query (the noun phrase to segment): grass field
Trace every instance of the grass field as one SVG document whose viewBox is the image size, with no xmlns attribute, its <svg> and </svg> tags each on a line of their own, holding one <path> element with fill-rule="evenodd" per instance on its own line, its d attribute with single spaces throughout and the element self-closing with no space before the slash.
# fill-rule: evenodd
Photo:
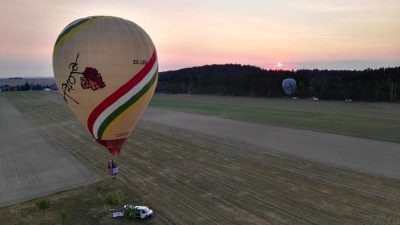
<svg viewBox="0 0 400 225">
<path fill-rule="evenodd" d="M 42 131 L 47 129 L 43 127 L 32 126 L 25 116 L 4 98 L 0 94 L 0 172 L 0 207 L 25 201 L 48 194 L 67 190 L 89 184 L 89 183 L 98 181 L 95 174 L 90 171 L 72 156 L 68 151 L 63 149 L 63 146 L 58 144 L 58 140 L 46 135 Z"/>
<path fill-rule="evenodd" d="M 106 179 L 96 184 L 48 196 L 51 202 L 51 207 L 45 215 L 41 215 L 34 206 L 35 200 L 0 209 L 0 224 L 61 224 L 60 212 L 62 208 L 71 210 L 71 216 L 64 224 L 138 224 L 143 222 L 122 220 L 113 222 L 107 205 L 103 203 L 102 198 L 109 193 L 117 192 L 127 201 L 150 205 L 155 211 L 155 217 L 143 223 L 148 224 L 400 224 L 400 180 L 368 175 L 287 156 L 271 153 L 267 150 L 245 143 L 228 140 L 146 121 L 140 122 L 122 152 L 119 161 L 121 172 L 117 179 L 110 179 L 105 174 L 106 161 L 109 157 L 108 152 L 97 145 L 70 113 L 59 95 L 55 93 L 31 92 L 22 93 L 2 93 L 35 127 L 45 127 L 46 135 L 54 137 L 80 161 L 91 170 Z M 354 104 L 337 107 L 340 103 L 289 102 L 284 100 L 273 100 L 242 98 L 232 98 L 197 96 L 157 96 L 152 103 L 153 106 L 172 108 L 185 111 L 192 107 L 194 112 L 247 121 L 254 115 L 262 123 L 339 132 L 338 128 L 330 129 L 327 122 L 319 128 L 318 123 L 322 116 L 309 119 L 314 126 L 308 127 L 306 122 L 284 122 L 292 114 L 296 115 L 298 109 L 303 117 L 294 117 L 300 120 L 307 119 L 307 115 L 323 115 L 343 118 L 349 116 L 372 122 L 374 127 L 380 124 L 396 133 L 399 121 L 395 114 L 399 109 L 397 105 L 383 104 Z M 382 136 L 374 136 L 373 130 L 365 133 L 358 129 L 351 135 L 360 136 L 368 134 L 379 139 L 386 139 Z M 263 118 L 260 108 L 270 108 L 273 113 Z M 101 188 L 101 199 L 96 192 L 96 186 Z M 281 120 L 277 116 L 278 112 L 286 112 Z M 399 141 L 395 133 L 391 135 L 392 141 Z M 379 122 L 373 122 L 374 114 Z M 344 123 L 343 127 L 348 127 L 352 124 Z M 213 112 L 212 107 L 216 107 L 217 112 Z"/>
<path fill-rule="evenodd" d="M 157 95 L 152 99 L 151 106 L 164 108 L 172 110 L 194 113 L 213 116 L 242 121 L 311 130 L 373 139 L 396 142 L 400 142 L 400 104 L 380 103 L 349 103 L 333 101 L 312 101 L 308 99 L 301 100 L 277 99 L 213 96 L 185 95 Z"/>
</svg>

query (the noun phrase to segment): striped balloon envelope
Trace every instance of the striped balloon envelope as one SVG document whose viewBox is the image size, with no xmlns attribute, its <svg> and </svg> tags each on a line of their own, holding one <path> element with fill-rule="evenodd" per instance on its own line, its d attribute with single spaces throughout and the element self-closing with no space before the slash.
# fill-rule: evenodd
<svg viewBox="0 0 400 225">
<path fill-rule="evenodd" d="M 65 101 L 77 118 L 87 129 L 97 142 L 109 149 L 113 156 L 118 155 L 124 143 L 141 116 L 150 101 L 156 87 L 158 74 L 158 66 L 156 49 L 151 39 L 143 29 L 133 22 L 120 18 L 108 16 L 94 16 L 80 19 L 71 23 L 61 32 L 56 41 L 53 52 L 53 68 L 57 85 Z"/>
</svg>

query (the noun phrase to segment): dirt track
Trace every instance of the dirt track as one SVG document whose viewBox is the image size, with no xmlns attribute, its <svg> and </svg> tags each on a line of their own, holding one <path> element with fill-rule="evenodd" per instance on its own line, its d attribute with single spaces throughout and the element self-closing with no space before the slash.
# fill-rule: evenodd
<svg viewBox="0 0 400 225">
<path fill-rule="evenodd" d="M 156 108 L 148 108 L 142 119 L 170 126 L 186 129 L 193 131 L 205 133 L 223 138 L 232 139 L 250 143 L 269 150 L 273 150 L 279 153 L 292 154 L 307 159 L 340 167 L 353 169 L 357 171 L 363 172 L 395 178 L 400 178 L 400 144 L 396 143 L 371 140 L 310 131 L 247 123 L 187 113 L 172 111 Z"/>
<path fill-rule="evenodd" d="M 66 151 L 50 137 L 45 135 L 42 131 L 46 127 L 36 127 L 29 123 L 19 111 L 7 101 L 4 97 L 0 97 L 0 172 L 0 207 L 38 197 L 80 186 L 92 182 L 98 178 L 94 175 Z"/>
</svg>

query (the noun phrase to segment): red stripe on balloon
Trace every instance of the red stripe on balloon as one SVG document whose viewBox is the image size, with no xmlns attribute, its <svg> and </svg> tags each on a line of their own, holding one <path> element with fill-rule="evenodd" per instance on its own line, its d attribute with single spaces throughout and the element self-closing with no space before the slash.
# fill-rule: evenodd
<svg viewBox="0 0 400 225">
<path fill-rule="evenodd" d="M 93 127 L 94 123 L 100 114 L 111 105 L 128 92 L 142 80 L 150 71 L 155 63 L 157 56 L 157 54 L 155 50 L 154 51 L 150 59 L 146 65 L 130 80 L 127 83 L 122 86 L 111 95 L 104 100 L 93 110 L 88 119 L 87 125 L 89 130 L 92 135 L 93 136 L 94 136 L 93 131 Z"/>
</svg>

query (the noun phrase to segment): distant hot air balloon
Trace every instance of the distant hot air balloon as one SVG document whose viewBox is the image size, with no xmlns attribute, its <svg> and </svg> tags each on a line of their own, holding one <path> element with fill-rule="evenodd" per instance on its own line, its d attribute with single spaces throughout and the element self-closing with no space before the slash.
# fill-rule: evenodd
<svg viewBox="0 0 400 225">
<path fill-rule="evenodd" d="M 285 94 L 289 96 L 292 95 L 296 88 L 296 81 L 292 78 L 287 78 L 282 81 L 282 87 Z"/>
<path fill-rule="evenodd" d="M 59 35 L 54 46 L 53 57 L 53 68 L 57 85 L 66 102 L 79 121 L 84 125 L 97 142 L 108 149 L 113 156 L 117 156 L 131 131 L 135 126 L 148 104 L 156 88 L 158 73 L 158 66 L 156 50 L 152 41 L 146 32 L 136 24 L 124 19 L 108 16 L 93 16 L 76 20 L 68 25 Z"/>
</svg>

